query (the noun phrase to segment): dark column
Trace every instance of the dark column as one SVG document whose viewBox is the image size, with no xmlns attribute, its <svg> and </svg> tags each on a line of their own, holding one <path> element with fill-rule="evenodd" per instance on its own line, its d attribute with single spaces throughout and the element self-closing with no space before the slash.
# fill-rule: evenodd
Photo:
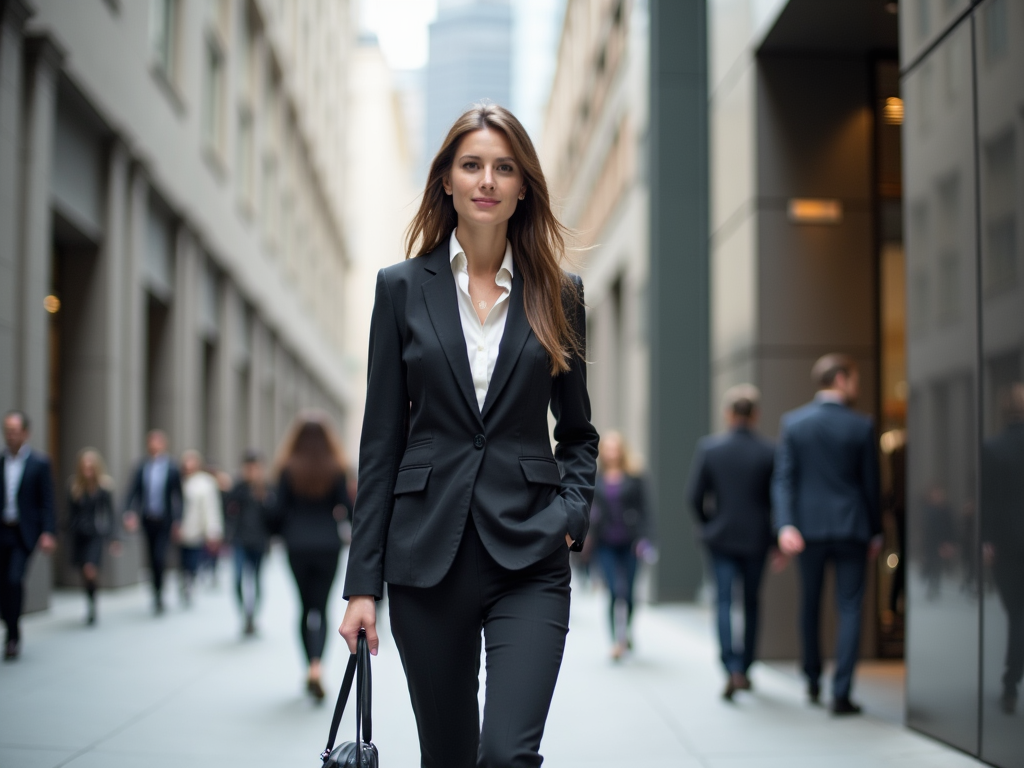
<svg viewBox="0 0 1024 768">
<path fill-rule="evenodd" d="M 701 562 L 685 497 L 686 481 L 695 443 L 709 429 L 708 166 L 706 0 L 650 0 L 651 91 L 649 140 L 651 237 L 650 244 L 650 408 L 651 430 L 649 451 L 653 498 L 662 555 L 656 573 L 655 596 L 658 601 L 693 600 L 701 582 Z"/>
</svg>

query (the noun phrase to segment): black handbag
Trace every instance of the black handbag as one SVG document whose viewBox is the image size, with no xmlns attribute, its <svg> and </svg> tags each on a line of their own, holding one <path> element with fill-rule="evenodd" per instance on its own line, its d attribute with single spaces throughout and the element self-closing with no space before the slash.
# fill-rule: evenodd
<svg viewBox="0 0 1024 768">
<path fill-rule="evenodd" d="M 360 630 L 357 640 L 357 652 L 350 656 L 333 716 L 326 748 L 320 755 L 324 768 L 378 768 L 378 750 L 372 742 L 370 654 L 364 630 Z M 356 741 L 334 746 L 343 713 L 352 688 L 353 677 L 356 681 Z"/>
</svg>

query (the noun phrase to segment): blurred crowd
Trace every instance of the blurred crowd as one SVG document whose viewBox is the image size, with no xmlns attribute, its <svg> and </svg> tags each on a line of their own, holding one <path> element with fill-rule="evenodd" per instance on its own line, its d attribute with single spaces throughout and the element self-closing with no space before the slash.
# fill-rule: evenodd
<svg viewBox="0 0 1024 768">
<path fill-rule="evenodd" d="M 125 534 L 141 534 L 146 549 L 155 615 L 165 613 L 165 574 L 171 557 L 177 557 L 180 603 L 186 608 L 193 602 L 196 580 L 205 575 L 216 584 L 221 557 L 230 553 L 243 636 L 250 637 L 257 633 L 261 565 L 274 536 L 282 541 L 300 598 L 299 633 L 308 661 L 307 690 L 316 701 L 324 698 L 319 665 L 327 635 L 327 606 L 352 508 L 346 458 L 335 430 L 326 415 L 313 411 L 300 414 L 289 430 L 271 467 L 258 451 L 245 451 L 237 478 L 193 448 L 183 451 L 178 460 L 169 454 L 167 434 L 155 429 L 146 435 L 146 454 L 135 467 L 120 505 L 116 499 L 116 486 L 99 451 L 89 446 L 79 451 L 65 497 L 67 507 L 58 524 L 49 458 L 29 446 L 30 422 L 24 412 L 10 411 L 3 419 L 5 445 L 0 482 L 4 506 L 0 537 L 0 605 L 7 633 L 4 649 L 5 661 L 17 659 L 21 649 L 20 622 L 27 564 L 33 550 L 56 551 L 58 526 L 70 551 L 70 559 L 81 578 L 86 600 L 86 623 L 91 626 L 98 622 L 97 592 L 104 556 L 120 557 Z"/>
</svg>

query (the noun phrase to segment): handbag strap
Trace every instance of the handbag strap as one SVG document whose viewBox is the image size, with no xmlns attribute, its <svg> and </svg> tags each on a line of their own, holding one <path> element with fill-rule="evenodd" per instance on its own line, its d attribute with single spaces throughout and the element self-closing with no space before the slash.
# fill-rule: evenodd
<svg viewBox="0 0 1024 768">
<path fill-rule="evenodd" d="M 350 694 L 356 671 L 357 654 L 352 654 L 349 659 L 339 694 L 330 728 L 327 745 L 321 756 L 321 761 L 326 761 L 334 747 L 338 731 L 345 707 Z"/>
<path fill-rule="evenodd" d="M 362 741 L 370 742 L 372 737 L 371 700 L 370 656 L 365 634 L 365 630 L 361 629 L 357 639 L 357 652 L 350 655 L 333 716 L 326 748 L 321 755 L 321 760 L 325 762 L 334 748 L 341 720 L 355 679 L 357 687 L 356 710 L 356 747 L 358 759 L 357 765 L 361 764 L 362 756 L 362 748 L 360 733 L 362 733 Z"/>
<path fill-rule="evenodd" d="M 360 731 L 362 735 L 362 741 L 369 744 L 372 740 L 372 725 L 371 708 L 372 702 L 371 659 L 365 634 L 361 633 L 357 640 L 357 741 Z"/>
</svg>

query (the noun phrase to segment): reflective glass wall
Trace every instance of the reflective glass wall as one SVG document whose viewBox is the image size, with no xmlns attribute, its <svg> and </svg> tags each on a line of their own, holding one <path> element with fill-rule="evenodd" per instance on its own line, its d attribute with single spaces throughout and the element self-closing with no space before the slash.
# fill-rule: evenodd
<svg viewBox="0 0 1024 768">
<path fill-rule="evenodd" d="M 904 136 L 908 319 L 908 549 L 907 684 L 909 724 L 1002 768 L 1024 768 L 1024 713 L 1017 697 L 1024 666 L 1024 262 L 1024 2 L 997 0 L 960 4 L 912 0 L 901 5 L 904 50 L 902 86 L 906 109 Z M 926 27 L 927 15 L 910 12 L 924 6 L 950 9 L 945 28 Z M 928 42 L 924 47 L 908 45 L 918 33 Z"/>
<path fill-rule="evenodd" d="M 987 0 L 976 10 L 974 24 L 978 117 L 977 122 L 980 259 L 982 439 L 980 469 L 981 548 L 984 575 L 982 601 L 981 758 L 1007 768 L 1024 767 L 1024 715 L 1018 702 L 1018 691 L 1024 671 L 1024 267 L 1024 165 L 1021 154 L 1024 146 L 1024 4 L 1016 0 Z"/>
</svg>

